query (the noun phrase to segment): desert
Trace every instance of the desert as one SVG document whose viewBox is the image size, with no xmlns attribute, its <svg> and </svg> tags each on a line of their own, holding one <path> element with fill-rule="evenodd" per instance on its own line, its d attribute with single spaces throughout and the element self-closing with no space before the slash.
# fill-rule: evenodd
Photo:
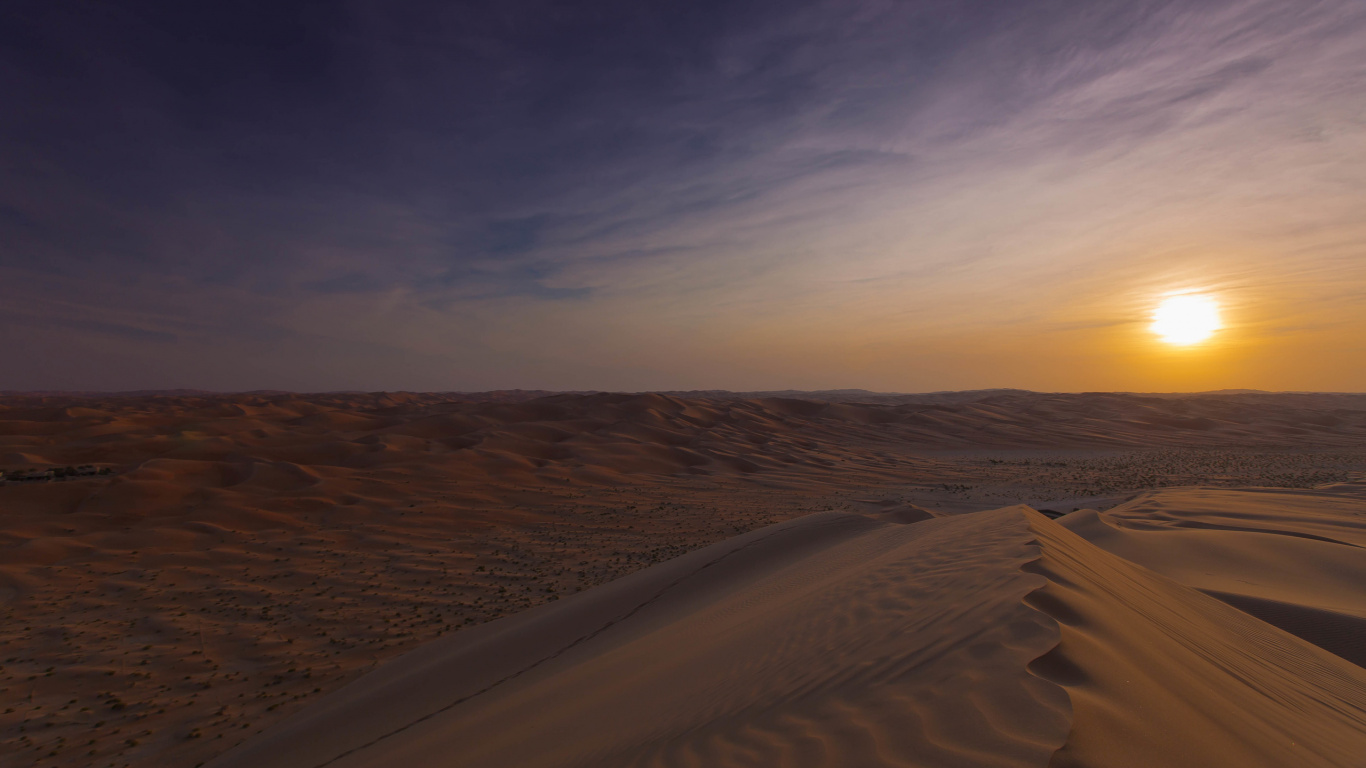
<svg viewBox="0 0 1366 768">
<path fill-rule="evenodd" d="M 15 764 L 144 766 L 485 765 L 1351 765 L 1366 749 L 1366 683 L 1360 639 L 1366 626 L 1366 396 L 1244 393 L 1163 396 L 986 391 L 909 397 L 856 393 L 640 393 L 7 395 L 0 416 L 6 474 L 88 465 L 96 472 L 0 486 L 4 618 L 0 644 L 3 750 Z"/>
<path fill-rule="evenodd" d="M 6 0 L 0 3 L 0 768 L 1366 768 L 1366 3 L 1361 0 L 739 0 L 657 3 L 622 0 L 246 0 L 242 2 Z"/>
</svg>

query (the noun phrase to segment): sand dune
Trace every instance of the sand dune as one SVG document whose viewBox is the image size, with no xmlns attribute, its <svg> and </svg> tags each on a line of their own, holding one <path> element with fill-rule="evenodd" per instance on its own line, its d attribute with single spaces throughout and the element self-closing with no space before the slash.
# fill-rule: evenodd
<svg viewBox="0 0 1366 768">
<path fill-rule="evenodd" d="M 1366 486 L 1341 486 L 1334 491 L 1298 492 L 1260 490 L 1216 491 L 1194 489 L 1146 494 L 1105 512 L 1086 511 L 1069 514 L 1058 522 L 1104 549 L 1214 597 L 1357 664 L 1366 665 L 1366 527 Z"/>
<path fill-rule="evenodd" d="M 592 705 L 627 723 L 653 690 L 679 690 L 679 706 L 661 715 L 668 728 L 624 727 L 615 760 L 699 760 L 721 753 L 803 765 L 816 741 L 785 742 L 807 728 L 844 761 L 930 753 L 945 764 L 1034 764 L 1066 740 L 1071 719 L 1055 695 L 1072 689 L 1030 672 L 1029 662 L 1067 632 L 1016 593 L 1042 578 L 1020 570 L 1033 519 L 1016 513 L 952 517 L 1029 501 L 1054 516 L 1095 505 L 1105 512 L 1067 516 L 1061 524 L 1091 543 L 1088 558 L 1124 557 L 1227 609 L 1236 608 L 1345 660 L 1360 661 L 1360 519 L 1349 482 L 1366 471 L 1361 398 L 1343 395 L 1049 395 L 997 391 L 887 400 L 856 393 L 760 397 L 513 393 L 477 395 L 386 393 L 0 398 L 0 457 L 6 470 L 95 464 L 113 474 L 0 485 L 0 753 L 25 765 L 195 766 L 322 702 L 329 707 L 391 673 L 386 664 L 409 653 L 478 653 L 479 638 L 526 621 L 544 644 L 611 615 L 627 594 L 714 545 L 820 511 L 845 521 L 828 542 L 790 532 L 702 572 L 732 574 L 733 594 L 691 577 L 600 640 L 575 646 L 585 667 L 620 674 L 645 656 L 667 658 L 676 645 L 697 651 L 691 667 L 649 669 L 637 687 L 597 693 Z M 590 731 L 570 714 L 531 717 L 528 700 L 492 690 L 487 698 L 550 733 Z M 731 687 L 707 688 L 688 670 L 735 663 L 749 645 L 771 648 L 772 663 L 733 667 Z M 969 637 L 923 665 L 891 639 L 893 631 L 913 637 Z M 436 701 L 402 688 L 374 726 Z M 491 671 L 514 668 L 538 647 L 507 646 L 484 665 Z M 782 574 L 829 572 L 783 598 Z M 667 629 L 631 636 L 650 617 L 676 616 Z M 827 734 L 807 721 L 836 722 L 847 708 L 850 726 Z M 873 631 L 862 646 L 841 633 L 864 623 Z M 1276 486 L 1228 498 L 1217 487 Z M 543 681 L 534 696 L 576 696 Z M 887 595 L 867 583 L 902 573 Z M 840 552 L 886 553 L 852 565 Z M 568 740 L 565 754 L 584 755 L 587 742 Z M 915 721 L 913 733 L 887 725 Z"/>
<path fill-rule="evenodd" d="M 523 766 L 693 765 L 852 766 L 1354 766 L 1366 752 L 1366 670 L 1186 586 L 1105 551 L 1036 512 L 1022 507 L 901 523 L 882 517 L 826 513 L 778 524 L 704 549 L 577 596 L 428 645 L 313 705 L 290 722 L 212 762 L 212 766 Z M 1235 513 L 1241 499 L 1231 494 L 1205 502 Z M 1300 514 L 1311 515 L 1317 497 L 1300 495 Z"/>
<path fill-rule="evenodd" d="M 1051 764 L 1055 766 L 1357 766 L 1366 752 L 1366 670 L 1254 617 L 1124 559 L 1105 553 L 1057 524 L 1036 517 L 1031 524 L 1042 546 L 1043 557 L 1026 568 L 1049 579 L 1045 588 L 1026 599 L 1059 621 L 1062 637 L 1058 647 L 1032 665 L 1041 675 L 1066 687 L 1073 710 L 1072 733 Z M 1218 562 L 1206 562 L 1203 567 L 1217 572 Z M 1239 499 L 1226 502 L 1236 509 Z"/>
<path fill-rule="evenodd" d="M 844 448 L 857 439 L 872 444 L 947 447 L 1295 447 L 1359 447 L 1366 436 L 1366 396 L 1238 394 L 1179 397 L 1111 394 L 1064 395 L 985 392 L 979 399 L 919 402 L 837 402 L 779 397 L 688 399 L 658 394 L 555 395 L 536 399 L 404 394 L 182 396 L 146 398 L 11 398 L 0 403 L 0 447 L 14 463 L 89 461 L 128 462 L 159 456 L 221 460 L 245 448 L 345 466 L 382 447 L 387 436 L 408 436 L 421 442 L 392 444 L 427 452 L 496 451 L 529 459 L 535 468 L 563 461 L 615 470 L 620 447 L 656 447 L 656 457 L 675 472 L 695 467 L 724 470 L 723 457 L 737 446 L 765 446 L 765 452 L 749 452 L 748 459 L 762 466 L 829 461 L 822 448 Z"/>
<path fill-rule="evenodd" d="M 1027 664 L 1057 642 L 1053 622 L 1021 601 L 1041 581 L 1019 569 L 1038 556 L 1021 513 L 1006 511 L 902 524 L 856 515 L 826 513 L 784 523 L 709 547 L 567 600 L 431 645 L 347 687 L 282 728 L 214 763 L 221 766 L 388 765 L 475 766 L 704 765 L 1042 765 L 1067 736 L 1068 706 L 1062 690 L 1028 673 Z"/>
</svg>

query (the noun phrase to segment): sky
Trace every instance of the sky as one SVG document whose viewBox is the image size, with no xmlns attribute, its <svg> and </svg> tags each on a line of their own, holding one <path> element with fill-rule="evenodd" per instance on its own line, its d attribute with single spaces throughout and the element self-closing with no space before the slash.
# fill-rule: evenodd
<svg viewBox="0 0 1366 768">
<path fill-rule="evenodd" d="M 1366 4 L 1358 0 L 1089 1 L 1019 0 L 776 2 L 164 2 L 8 0 L 0 23 L 0 389 L 578 390 L 813 389 L 853 387 L 901 392 L 1010 387 L 1050 391 L 1193 391 L 1226 388 L 1366 391 Z M 1167 345 L 1149 329 L 1158 303 L 1180 293 L 1216 300 L 1224 327 L 1198 345 Z"/>
</svg>

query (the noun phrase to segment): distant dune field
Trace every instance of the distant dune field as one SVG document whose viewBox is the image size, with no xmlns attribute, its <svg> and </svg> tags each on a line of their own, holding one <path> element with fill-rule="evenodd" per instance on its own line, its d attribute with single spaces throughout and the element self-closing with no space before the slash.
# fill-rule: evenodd
<svg viewBox="0 0 1366 768">
<path fill-rule="evenodd" d="M 0 467 L 9 478 L 0 489 L 0 753 L 34 765 L 255 765 L 419 765 L 1351 765 L 1361 731 L 1366 505 L 1366 395 L 1234 393 L 1192 395 L 1048 394 L 1008 391 L 898 395 L 839 393 L 490 393 L 13 395 L 0 399 Z M 108 472 L 47 480 L 43 472 L 85 466 Z"/>
</svg>

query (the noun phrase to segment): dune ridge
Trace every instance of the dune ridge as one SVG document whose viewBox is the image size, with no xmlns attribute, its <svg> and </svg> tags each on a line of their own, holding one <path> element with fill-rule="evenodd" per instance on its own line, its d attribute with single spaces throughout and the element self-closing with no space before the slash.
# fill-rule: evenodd
<svg viewBox="0 0 1366 768">
<path fill-rule="evenodd" d="M 1366 670 L 1218 600 L 1111 553 L 1026 506 L 947 517 L 819 514 L 760 529 L 565 600 L 430 645 L 346 687 L 273 731 L 221 757 L 212 766 L 548 765 L 1010 766 L 1353 766 L 1366 749 Z M 1238 493 L 1213 501 L 1226 510 L 1238 506 Z M 1302 508 L 1317 497 L 1300 494 Z"/>
<path fill-rule="evenodd" d="M 570 599 L 434 644 L 342 690 L 284 728 L 230 754 L 210 765 L 676 765 L 1038 765 L 1044 762 L 1065 736 L 1066 700 L 1060 689 L 1028 673 L 1027 663 L 1057 642 L 1049 621 L 1022 601 L 1039 583 L 1019 567 L 1037 557 L 1023 515 L 1010 511 L 900 523 L 859 515 L 826 513 L 772 526 L 688 555 Z"/>
</svg>

